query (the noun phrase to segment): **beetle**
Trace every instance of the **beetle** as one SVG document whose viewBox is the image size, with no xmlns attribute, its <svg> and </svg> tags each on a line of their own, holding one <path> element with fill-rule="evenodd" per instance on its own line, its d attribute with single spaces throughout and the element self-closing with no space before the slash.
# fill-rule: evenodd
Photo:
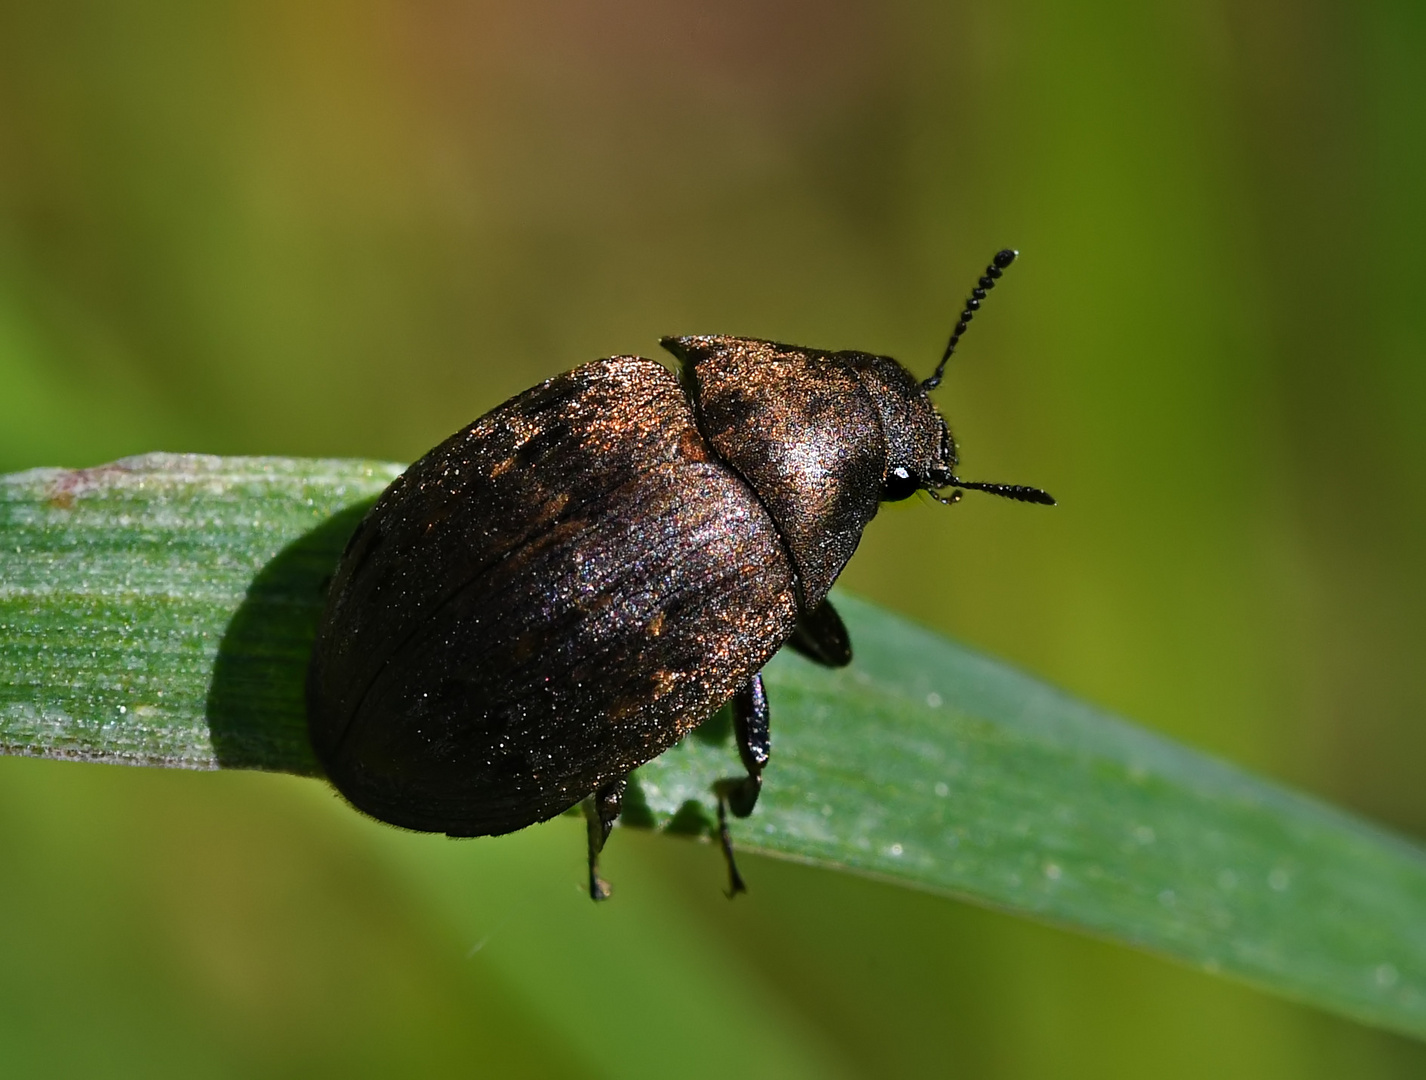
<svg viewBox="0 0 1426 1080">
<path fill-rule="evenodd" d="M 920 382 L 894 359 L 860 352 L 829 352 L 725 335 L 667 338 L 660 343 L 680 361 L 678 374 L 656 361 L 628 355 L 600 360 L 552 378 L 502 404 L 428 452 L 385 490 L 352 535 L 332 579 L 309 666 L 306 693 L 311 743 L 332 784 L 357 808 L 395 826 L 462 837 L 509 833 L 583 803 L 588 821 L 588 885 L 594 900 L 610 895 L 597 866 L 632 771 L 662 753 L 730 700 L 743 776 L 714 784 L 731 896 L 742 890 L 726 819 L 752 813 L 769 756 L 769 710 L 760 670 L 782 645 L 833 668 L 851 661 L 849 635 L 826 595 L 881 504 L 925 491 L 948 505 L 969 489 L 1045 505 L 1054 500 L 1036 487 L 961 481 L 955 440 L 929 397 L 979 305 L 1017 254 L 1007 248 L 996 255 L 973 290 L 933 375 Z"/>
</svg>

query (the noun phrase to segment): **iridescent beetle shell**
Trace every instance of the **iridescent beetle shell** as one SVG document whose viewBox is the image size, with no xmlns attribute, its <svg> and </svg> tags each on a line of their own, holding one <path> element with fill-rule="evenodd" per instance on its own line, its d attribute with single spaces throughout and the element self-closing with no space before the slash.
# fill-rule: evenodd
<svg viewBox="0 0 1426 1080">
<path fill-rule="evenodd" d="M 682 363 L 678 374 L 652 360 L 628 356 L 599 360 L 549 380 L 491 411 L 426 454 L 383 493 L 351 538 L 335 573 L 312 655 L 306 690 L 313 747 L 333 784 L 356 807 L 392 825 L 459 836 L 502 834 L 550 818 L 591 797 L 590 884 L 596 898 L 608 893 L 593 868 L 631 771 L 665 751 L 731 698 L 746 779 L 718 791 L 736 815 L 751 812 L 768 752 L 768 711 L 758 672 L 785 642 L 826 665 L 851 660 L 845 629 L 825 598 L 882 501 L 955 484 L 1029 499 L 1042 493 L 958 482 L 954 444 L 926 389 L 908 371 L 892 359 L 858 352 L 826 352 L 737 337 L 682 337 L 662 342 Z M 723 830 L 734 888 L 741 888 Z"/>
<path fill-rule="evenodd" d="M 465 836 L 505 833 L 554 816 L 669 748 L 749 681 L 791 635 L 800 611 L 816 609 L 857 546 L 895 462 L 925 474 L 947 470 L 941 418 L 914 380 L 893 361 L 860 353 L 824 353 L 746 339 L 699 336 L 666 343 L 684 362 L 684 382 L 654 360 L 627 356 L 598 361 L 558 376 L 492 410 L 417 462 L 382 495 L 351 539 L 332 583 L 308 678 L 311 738 L 330 779 L 354 805 L 393 825 Z"/>
</svg>

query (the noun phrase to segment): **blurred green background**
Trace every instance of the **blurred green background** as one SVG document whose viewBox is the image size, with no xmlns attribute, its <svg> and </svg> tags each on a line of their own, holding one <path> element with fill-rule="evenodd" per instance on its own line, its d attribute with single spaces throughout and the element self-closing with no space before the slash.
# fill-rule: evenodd
<svg viewBox="0 0 1426 1080">
<path fill-rule="evenodd" d="M 973 277 L 1002 244 L 1024 253 L 975 325 L 939 397 L 962 442 L 965 476 L 1044 485 L 1062 502 L 1052 513 L 973 496 L 952 511 L 916 501 L 873 522 L 843 584 L 1155 728 L 1418 835 L 1426 834 L 1426 423 L 1426 7 L 1406 0 L 1155 4 L 829 0 L 454 0 L 113 4 L 0 2 L 0 470 L 95 463 L 151 449 L 412 459 L 461 424 L 537 380 L 601 355 L 654 351 L 659 335 L 716 332 L 886 353 L 929 371 Z M 1426 1048 L 1126 950 L 943 899 L 748 856 L 749 896 L 727 904 L 714 849 L 637 833 L 616 834 L 605 864 L 618 898 L 596 910 L 580 893 L 582 825 L 566 819 L 504 839 L 460 843 L 399 833 L 360 818 L 317 783 L 273 775 L 203 775 L 0 759 L 0 1072 L 9 1075 L 315 1075 L 1185 1077 L 1405 1077 L 1426 1073 Z"/>
</svg>

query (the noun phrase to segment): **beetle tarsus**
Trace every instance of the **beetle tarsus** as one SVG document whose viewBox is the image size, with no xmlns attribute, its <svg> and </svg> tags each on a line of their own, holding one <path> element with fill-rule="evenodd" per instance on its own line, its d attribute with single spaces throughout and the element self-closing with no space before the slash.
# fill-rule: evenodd
<svg viewBox="0 0 1426 1080">
<path fill-rule="evenodd" d="M 620 812 L 623 795 L 629 779 L 625 776 L 609 782 L 602 786 L 584 802 L 583 807 L 587 823 L 588 849 L 589 891 L 592 900 L 601 901 L 609 898 L 612 892 L 611 887 L 598 875 L 598 857 Z"/>
<path fill-rule="evenodd" d="M 735 859 L 731 837 L 728 827 L 726 809 L 727 800 L 720 795 L 718 802 L 719 835 L 722 850 L 729 873 L 729 888 L 726 895 L 730 900 L 740 893 L 746 892 L 746 886 L 738 870 Z"/>
</svg>

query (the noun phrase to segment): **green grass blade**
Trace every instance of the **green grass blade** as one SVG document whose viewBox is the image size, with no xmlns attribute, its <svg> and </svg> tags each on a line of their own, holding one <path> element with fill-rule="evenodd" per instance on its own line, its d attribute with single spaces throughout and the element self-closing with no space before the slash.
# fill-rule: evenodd
<svg viewBox="0 0 1426 1080">
<path fill-rule="evenodd" d="M 966 897 L 1146 948 L 1329 1010 L 1416 1035 L 1426 1035 L 1426 850 L 1365 822 L 1124 723 L 1007 667 L 844 595 L 838 601 L 858 652 L 852 667 L 831 673 L 793 656 L 778 657 L 765 673 L 774 711 L 774 757 L 756 814 L 733 826 L 739 846 Z M 252 768 L 317 775 L 304 732 L 301 679 L 325 580 L 362 510 L 400 467 L 373 462 L 151 455 L 87 471 L 38 470 L 0 478 L 0 752 L 187 768 Z M 726 719 L 719 717 L 639 773 L 627 804 L 626 823 L 706 836 L 712 821 L 711 781 L 737 771 Z"/>
</svg>

